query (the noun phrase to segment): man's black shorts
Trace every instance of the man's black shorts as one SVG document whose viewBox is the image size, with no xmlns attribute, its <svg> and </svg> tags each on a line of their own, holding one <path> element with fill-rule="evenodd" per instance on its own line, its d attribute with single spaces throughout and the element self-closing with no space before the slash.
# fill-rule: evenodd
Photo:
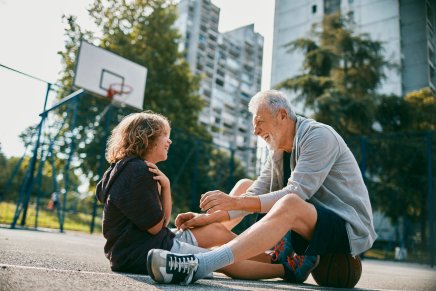
<svg viewBox="0 0 436 291">
<path fill-rule="evenodd" d="M 349 241 L 344 220 L 332 211 L 320 206 L 315 206 L 317 213 L 317 220 L 314 232 L 311 240 L 307 241 L 297 233 L 291 231 L 291 242 L 295 252 L 300 255 L 321 255 L 329 253 L 350 253 Z"/>
</svg>

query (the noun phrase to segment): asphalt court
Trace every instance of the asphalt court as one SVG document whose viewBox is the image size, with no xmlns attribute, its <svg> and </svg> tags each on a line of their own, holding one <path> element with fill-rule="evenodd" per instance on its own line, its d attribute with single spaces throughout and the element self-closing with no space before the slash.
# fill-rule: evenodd
<svg viewBox="0 0 436 291">
<path fill-rule="evenodd" d="M 279 279 L 255 281 L 234 280 L 215 272 L 215 279 L 200 280 L 196 283 L 188 286 L 156 284 L 149 276 L 123 273 L 115 273 L 110 270 L 108 262 L 103 253 L 104 238 L 100 235 L 92 235 L 72 232 L 62 233 L 46 231 L 14 230 L 0 227 L 0 290 L 169 290 L 191 289 L 202 290 L 329 290 L 333 288 L 324 288 L 317 285 L 311 276 L 304 284 L 290 284 Z M 372 260 L 364 260 L 362 277 L 354 290 L 436 290 L 436 269 L 423 265 Z"/>
</svg>

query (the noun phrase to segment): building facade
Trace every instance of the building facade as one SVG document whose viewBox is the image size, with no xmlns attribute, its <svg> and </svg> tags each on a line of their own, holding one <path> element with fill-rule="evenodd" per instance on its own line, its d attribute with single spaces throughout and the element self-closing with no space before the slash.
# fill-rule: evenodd
<svg viewBox="0 0 436 291">
<path fill-rule="evenodd" d="M 274 37 L 272 58 L 271 87 L 302 72 L 303 54 L 299 52 L 288 53 L 284 45 L 298 38 L 307 37 L 312 25 L 321 22 L 324 15 L 339 11 L 344 15 L 350 13 L 356 25 L 356 33 L 368 33 L 371 39 L 383 42 L 385 57 L 398 67 L 386 71 L 387 79 L 380 85 L 379 93 L 402 95 L 414 90 L 429 87 L 435 90 L 436 86 L 435 65 L 435 24 L 436 4 L 434 0 L 296 0 L 292 1 L 282 0 L 276 0 L 274 27 Z"/>
<path fill-rule="evenodd" d="M 179 49 L 184 53 L 193 73 L 201 77 L 199 93 L 207 104 L 200 115 L 199 122 L 206 126 L 213 137 L 214 143 L 224 150 L 234 153 L 235 157 L 239 159 L 249 174 L 255 174 L 256 158 L 256 138 L 252 133 L 251 117 L 247 110 L 250 98 L 261 89 L 262 60 L 263 56 L 263 37 L 254 31 L 254 25 L 249 25 L 224 33 L 219 33 L 218 29 L 220 9 L 207 0 L 180 0 L 179 5 L 179 17 L 176 23 L 182 36 L 182 40 L 179 45 Z"/>
</svg>

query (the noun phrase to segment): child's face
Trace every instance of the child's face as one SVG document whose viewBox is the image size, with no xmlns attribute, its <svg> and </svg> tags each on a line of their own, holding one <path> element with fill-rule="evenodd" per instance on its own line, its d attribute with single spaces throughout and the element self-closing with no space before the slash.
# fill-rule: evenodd
<svg viewBox="0 0 436 291">
<path fill-rule="evenodd" d="M 167 158 L 169 148 L 172 142 L 170 138 L 170 130 L 167 131 L 167 132 L 159 136 L 155 141 L 147 155 L 147 160 L 151 162 L 156 163 L 161 161 L 165 161 Z"/>
</svg>

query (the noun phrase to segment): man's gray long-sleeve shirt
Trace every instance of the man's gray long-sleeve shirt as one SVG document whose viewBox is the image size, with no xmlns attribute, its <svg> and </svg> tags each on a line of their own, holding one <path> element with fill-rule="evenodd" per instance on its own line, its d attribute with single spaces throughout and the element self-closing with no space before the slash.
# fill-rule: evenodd
<svg viewBox="0 0 436 291">
<path fill-rule="evenodd" d="M 296 130 L 291 157 L 291 174 L 287 186 L 283 185 L 283 151 L 272 151 L 260 175 L 254 182 L 248 191 L 250 195 L 259 195 L 261 206 L 261 212 L 268 212 L 276 201 L 287 194 L 294 193 L 303 199 L 315 205 L 319 205 L 332 211 L 337 214 L 345 220 L 352 255 L 360 254 L 370 248 L 377 237 L 373 225 L 373 219 L 371 206 L 367 189 L 362 178 L 358 165 L 352 153 L 340 135 L 330 126 L 302 117 L 297 117 Z M 230 218 L 234 218 L 245 212 L 229 211 Z"/>
</svg>

